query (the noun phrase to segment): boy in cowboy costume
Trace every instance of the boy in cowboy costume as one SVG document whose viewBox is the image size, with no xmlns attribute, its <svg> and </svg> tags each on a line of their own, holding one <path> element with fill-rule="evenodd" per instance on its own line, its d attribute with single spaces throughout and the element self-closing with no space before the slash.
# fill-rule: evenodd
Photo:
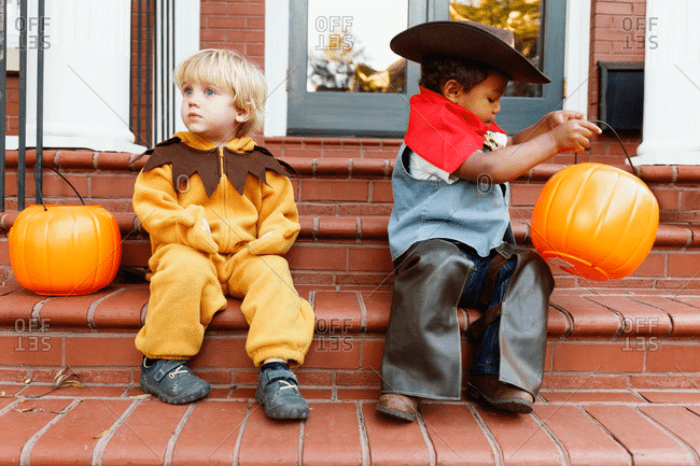
<svg viewBox="0 0 700 466">
<path fill-rule="evenodd" d="M 288 364 L 302 364 L 313 337 L 314 315 L 312 308 L 294 289 L 287 261 L 282 257 L 292 246 L 300 229 L 291 180 L 286 176 L 291 168 L 254 143 L 248 135 L 262 122 L 266 85 L 262 72 L 234 51 L 210 49 L 199 52 L 183 61 L 175 71 L 175 81 L 183 95 L 181 116 L 188 131 L 181 132 L 147 152 L 150 156 L 136 181 L 133 199 L 134 210 L 150 236 L 152 252 L 149 266 L 152 271 L 147 317 L 136 338 L 136 347 L 144 354 L 140 382 L 142 389 L 171 404 L 190 403 L 209 394 L 210 385 L 192 373 L 186 361 L 199 352 L 206 329 L 215 313 L 227 307 L 226 295 L 242 298 L 241 309 L 250 327 L 245 348 L 256 366 L 261 366 L 256 397 L 269 417 L 280 419 L 306 419 L 310 408 L 299 392 L 297 380 Z"/>
<path fill-rule="evenodd" d="M 471 396 L 498 409 L 521 413 L 530 412 L 542 381 L 546 336 L 546 310 L 554 282 L 547 263 L 535 252 L 514 245 L 508 209 L 508 183 L 559 152 L 582 152 L 592 135 L 601 131 L 577 112 L 558 111 L 547 114 L 538 123 L 509 137 L 494 121 L 509 80 L 544 84 L 551 81 L 513 47 L 513 33 L 502 29 L 466 21 L 422 23 L 399 34 L 391 40 L 391 49 L 402 57 L 421 63 L 420 94 L 412 96 L 408 129 L 396 161 L 392 177 L 394 204 L 389 224 L 389 243 L 396 271 L 391 313 L 382 366 L 382 395 L 376 408 L 381 412 L 405 420 L 414 420 L 420 399 L 461 400 L 462 372 L 461 339 L 456 307 L 469 307 L 485 313 L 468 331 L 476 350 L 467 388 Z"/>
</svg>

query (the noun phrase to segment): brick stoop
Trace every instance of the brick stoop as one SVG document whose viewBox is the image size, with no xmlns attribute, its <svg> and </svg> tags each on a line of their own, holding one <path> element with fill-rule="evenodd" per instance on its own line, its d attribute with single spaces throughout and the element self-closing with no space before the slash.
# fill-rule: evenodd
<svg viewBox="0 0 700 466">
<path fill-rule="evenodd" d="M 305 364 L 297 369 L 302 392 L 312 405 L 312 417 L 304 423 L 285 423 L 269 421 L 253 399 L 258 372 L 244 352 L 247 325 L 235 299 L 212 320 L 201 353 L 190 362 L 196 373 L 213 384 L 212 394 L 205 400 L 188 406 L 171 406 L 144 396 L 138 385 L 140 356 L 132 343 L 145 314 L 149 291 L 142 274 L 150 253 L 148 238 L 130 208 L 130 190 L 141 163 L 133 154 L 107 154 L 82 151 L 47 151 L 44 162 L 60 169 L 77 186 L 89 204 L 102 204 L 115 214 L 124 238 L 121 272 L 113 284 L 89 296 L 57 297 L 39 296 L 20 287 L 11 277 L 6 235 L 18 213 L 9 211 L 0 215 L 0 266 L 4 271 L 0 295 L 0 464 L 357 464 L 567 464 L 700 464 L 700 287 L 698 283 L 700 235 L 700 171 L 694 167 L 640 167 L 639 173 L 659 199 L 662 221 L 652 253 L 631 277 L 611 282 L 590 282 L 553 268 L 557 285 L 550 304 L 544 384 L 532 415 L 511 416 L 489 410 L 466 399 L 452 403 L 423 403 L 419 423 L 403 424 L 378 416 L 373 408 L 379 395 L 381 357 L 390 309 L 392 270 L 386 242 L 386 227 L 391 207 L 390 176 L 398 141 L 303 138 L 282 138 L 265 143 L 301 172 L 293 181 L 303 229 L 288 257 L 299 292 L 311 302 L 317 314 L 316 333 Z M 529 246 L 529 217 L 542 184 L 564 165 L 544 164 L 512 184 L 511 210 L 518 243 Z M 53 203 L 75 203 L 70 192 L 48 172 L 45 193 Z M 54 377 L 67 367 L 83 385 L 53 389 Z M 465 308 L 457 311 L 463 329 L 480 317 L 477 312 Z M 463 341 L 464 362 L 469 361 L 471 349 L 466 337 Z"/>
<path fill-rule="evenodd" d="M 145 396 L 138 386 L 140 356 L 132 345 L 149 295 L 146 283 L 116 283 L 93 295 L 67 298 L 39 296 L 6 282 L 0 298 L 0 347 L 4 356 L 0 372 L 0 464 L 306 464 L 538 464 L 696 464 L 700 447 L 700 366 L 697 335 L 700 330 L 700 293 L 679 295 L 656 291 L 640 292 L 605 289 L 559 289 L 553 295 L 550 306 L 545 380 L 533 415 L 515 416 L 495 412 L 467 400 L 451 403 L 424 402 L 418 423 L 404 424 L 379 416 L 373 408 L 379 395 L 379 370 L 390 300 L 390 292 L 319 290 L 301 287 L 317 311 L 317 333 L 305 364 L 296 371 L 313 414 L 304 424 L 269 421 L 253 399 L 257 374 L 244 352 L 246 325 L 235 299 L 212 322 L 201 353 L 191 361 L 195 371 L 214 386 L 208 399 L 188 406 L 171 406 Z M 66 366 L 83 385 L 54 389 L 53 379 Z M 480 316 L 472 310 L 459 310 L 462 327 Z M 465 359 L 470 349 L 465 339 Z"/>
</svg>

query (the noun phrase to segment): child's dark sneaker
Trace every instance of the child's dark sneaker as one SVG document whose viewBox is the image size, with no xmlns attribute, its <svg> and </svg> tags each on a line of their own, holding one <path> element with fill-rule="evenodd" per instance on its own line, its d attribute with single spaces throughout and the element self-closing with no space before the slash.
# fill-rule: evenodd
<svg viewBox="0 0 700 466">
<path fill-rule="evenodd" d="M 278 419 L 299 420 L 308 418 L 310 413 L 308 404 L 301 395 L 299 391 L 297 378 L 289 368 L 280 367 L 282 365 L 269 369 L 265 368 L 260 372 L 256 394 L 256 400 L 260 405 L 264 406 L 266 415 L 271 418 Z"/>
<path fill-rule="evenodd" d="M 144 358 L 141 367 L 140 385 L 145 392 L 156 396 L 160 399 L 170 404 L 187 404 L 207 396 L 211 389 L 209 383 L 194 375 L 184 360 L 149 359 Z"/>
</svg>

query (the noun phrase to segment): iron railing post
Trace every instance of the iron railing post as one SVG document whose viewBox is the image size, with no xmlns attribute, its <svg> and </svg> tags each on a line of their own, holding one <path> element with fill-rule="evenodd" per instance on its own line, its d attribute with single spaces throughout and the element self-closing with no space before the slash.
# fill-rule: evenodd
<svg viewBox="0 0 700 466">
<path fill-rule="evenodd" d="M 26 103 L 27 95 L 27 57 L 28 35 L 28 0 L 20 0 L 20 7 L 19 21 L 20 29 L 20 35 L 19 44 L 20 48 L 19 59 L 19 113 L 18 149 L 17 186 L 17 210 L 20 211 L 24 209 L 25 205 L 25 187 L 26 165 L 26 117 L 27 107 Z"/>
<path fill-rule="evenodd" d="M 35 198 L 36 204 L 43 203 L 43 105 L 43 89 L 44 65 L 44 0 L 38 0 L 38 13 L 37 70 L 37 91 L 36 140 L 36 158 L 34 171 L 35 187 Z"/>
<path fill-rule="evenodd" d="M 0 211 L 5 211 L 5 185 L 6 181 L 5 164 L 5 150 L 6 126 L 7 122 L 6 115 L 6 91 L 7 85 L 6 81 L 7 67 L 7 6 L 7 0 L 0 0 L 0 14 L 1 18 L 0 27 L 0 118 Z"/>
</svg>

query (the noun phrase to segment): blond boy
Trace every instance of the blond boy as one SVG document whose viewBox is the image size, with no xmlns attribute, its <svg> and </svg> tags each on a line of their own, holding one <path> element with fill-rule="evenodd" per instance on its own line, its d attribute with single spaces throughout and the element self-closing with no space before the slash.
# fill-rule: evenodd
<svg viewBox="0 0 700 466">
<path fill-rule="evenodd" d="M 201 51 L 184 60 L 175 71 L 175 81 L 183 95 L 181 117 L 188 131 L 179 132 L 146 153 L 151 155 L 136 181 L 133 199 L 134 210 L 150 236 L 152 253 L 149 263 L 152 274 L 147 317 L 135 340 L 136 348 L 144 354 L 140 383 L 144 390 L 171 404 L 190 403 L 210 393 L 209 383 L 192 374 L 186 361 L 199 352 L 205 331 L 214 314 L 227 306 L 226 295 L 242 299 L 241 309 L 250 327 L 245 348 L 256 366 L 262 366 L 256 397 L 269 417 L 283 419 L 306 419 L 309 414 L 308 405 L 299 392 L 297 379 L 288 364 L 302 364 L 313 336 L 314 314 L 308 302 L 300 298 L 293 285 L 288 265 L 283 256 L 294 243 L 300 228 L 287 166 L 247 136 L 261 124 L 266 90 L 264 77 L 258 68 L 233 51 L 209 49 Z"/>
</svg>

